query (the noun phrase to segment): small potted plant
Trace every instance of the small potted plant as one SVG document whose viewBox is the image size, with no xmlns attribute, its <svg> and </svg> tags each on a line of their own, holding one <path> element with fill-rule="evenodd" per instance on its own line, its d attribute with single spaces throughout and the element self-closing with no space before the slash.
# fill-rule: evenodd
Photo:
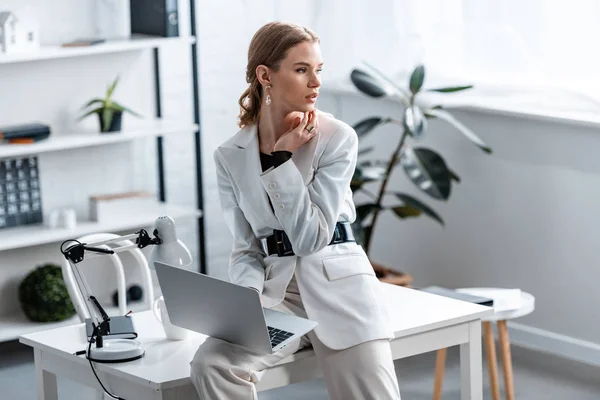
<svg viewBox="0 0 600 400">
<path fill-rule="evenodd" d="M 121 130 L 121 125 L 123 112 L 128 112 L 140 118 L 140 115 L 133 111 L 112 100 L 112 96 L 120 78 L 118 76 L 108 88 L 104 99 L 97 98 L 91 100 L 81 108 L 86 109 L 93 108 L 80 117 L 80 120 L 92 114 L 97 114 L 99 120 L 101 132 L 117 132 Z"/>
</svg>

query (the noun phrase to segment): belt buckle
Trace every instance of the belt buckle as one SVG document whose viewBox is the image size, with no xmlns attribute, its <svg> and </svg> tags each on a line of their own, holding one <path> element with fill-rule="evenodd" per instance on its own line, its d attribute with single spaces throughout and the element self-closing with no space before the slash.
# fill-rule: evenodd
<svg viewBox="0 0 600 400">
<path fill-rule="evenodd" d="M 291 244 L 288 248 L 289 241 L 286 236 L 284 231 L 274 230 L 274 237 L 276 242 L 277 254 L 280 257 L 293 255 L 294 254 Z"/>
</svg>

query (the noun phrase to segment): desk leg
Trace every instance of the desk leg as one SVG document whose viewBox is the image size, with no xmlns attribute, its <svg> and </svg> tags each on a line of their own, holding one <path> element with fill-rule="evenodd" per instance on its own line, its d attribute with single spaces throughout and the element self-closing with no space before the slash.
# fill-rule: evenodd
<svg viewBox="0 0 600 400">
<path fill-rule="evenodd" d="M 37 394 L 37 400 L 58 400 L 57 383 L 56 375 L 42 369 L 42 350 L 34 347 L 34 358 L 36 374 Z"/>
<path fill-rule="evenodd" d="M 482 400 L 483 396 L 482 379 L 482 359 L 481 336 L 481 322 L 478 320 L 469 323 L 469 342 L 460 345 L 461 381 L 461 400 Z"/>
</svg>

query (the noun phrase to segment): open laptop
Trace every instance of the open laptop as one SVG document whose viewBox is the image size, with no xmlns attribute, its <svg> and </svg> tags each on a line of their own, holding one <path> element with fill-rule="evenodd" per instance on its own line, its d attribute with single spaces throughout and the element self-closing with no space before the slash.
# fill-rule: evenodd
<svg viewBox="0 0 600 400">
<path fill-rule="evenodd" d="M 256 290 L 221 280 L 199 273 L 178 268 L 159 262 L 154 263 L 170 321 L 175 325 L 242 346 L 259 353 L 268 354 L 276 352 L 293 340 L 300 337 L 313 329 L 318 323 L 307 319 L 261 307 L 259 294 Z"/>
</svg>

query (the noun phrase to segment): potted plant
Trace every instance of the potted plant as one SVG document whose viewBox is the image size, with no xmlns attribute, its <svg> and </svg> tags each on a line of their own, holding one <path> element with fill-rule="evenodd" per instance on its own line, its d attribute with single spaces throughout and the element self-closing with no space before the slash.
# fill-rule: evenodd
<svg viewBox="0 0 600 400">
<path fill-rule="evenodd" d="M 419 94 L 424 91 L 425 67 L 419 64 L 411 73 L 407 88 L 400 87 L 374 67 L 366 64 L 368 68 L 352 70 L 351 79 L 356 88 L 363 93 L 374 98 L 392 97 L 400 100 L 404 108 L 402 120 L 379 116 L 363 119 L 353 126 L 359 138 L 363 138 L 381 125 L 390 124 L 398 125 L 401 133 L 397 143 L 388 160 L 361 160 L 361 156 L 371 151 L 373 148 L 359 149 L 359 158 L 351 184 L 352 193 L 364 192 L 370 197 L 370 201 L 357 205 L 357 218 L 353 226 L 357 240 L 363 247 L 368 256 L 372 241 L 372 235 L 382 211 L 390 211 L 399 219 L 416 217 L 425 214 L 443 226 L 444 222 L 438 213 L 418 199 L 405 193 L 388 189 L 389 179 L 394 168 L 400 165 L 409 178 L 423 193 L 437 200 L 447 201 L 451 195 L 452 182 L 459 183 L 460 179 L 447 164 L 441 155 L 432 149 L 416 145 L 426 132 L 428 119 L 435 118 L 445 121 L 468 138 L 484 152 L 491 153 L 492 151 L 475 133 L 456 119 L 441 106 L 423 107 L 416 101 Z M 380 280 L 407 286 L 413 280 L 409 274 L 399 273 L 377 264 L 372 264 Z M 444 93 L 451 93 L 471 89 L 470 85 L 429 89 L 425 91 Z M 383 200 L 387 195 L 396 199 L 398 204 L 391 206 L 383 206 Z M 363 185 L 379 181 L 378 189 L 375 194 L 366 189 Z"/>
<path fill-rule="evenodd" d="M 119 80 L 118 76 L 108 88 L 104 99 L 97 98 L 91 100 L 81 108 L 86 109 L 93 108 L 80 117 L 80 120 L 92 114 L 97 114 L 99 120 L 101 132 L 117 132 L 121 130 L 122 118 L 123 112 L 128 112 L 140 118 L 140 115 L 111 99 Z"/>
</svg>

